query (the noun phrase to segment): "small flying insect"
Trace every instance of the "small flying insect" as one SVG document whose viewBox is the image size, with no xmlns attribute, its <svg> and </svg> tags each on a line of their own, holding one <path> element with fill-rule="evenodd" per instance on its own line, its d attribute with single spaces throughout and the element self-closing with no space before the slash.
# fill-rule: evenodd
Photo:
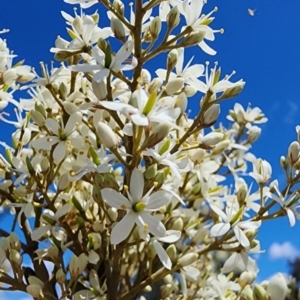
<svg viewBox="0 0 300 300">
<path fill-rule="evenodd" d="M 253 17 L 255 15 L 256 9 L 248 9 L 248 14 Z"/>
</svg>

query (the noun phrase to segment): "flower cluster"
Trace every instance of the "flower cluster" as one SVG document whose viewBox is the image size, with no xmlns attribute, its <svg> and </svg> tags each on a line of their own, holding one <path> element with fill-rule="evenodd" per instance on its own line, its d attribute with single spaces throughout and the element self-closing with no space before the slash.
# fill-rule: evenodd
<svg viewBox="0 0 300 300">
<path fill-rule="evenodd" d="M 253 284 L 258 270 L 251 253 L 261 253 L 257 233 L 263 221 L 287 215 L 292 226 L 299 217 L 299 197 L 296 185 L 300 178 L 299 131 L 297 126 L 298 140 L 290 145 L 287 156 L 279 160 L 287 178 L 287 185 L 281 192 L 277 180 L 272 181 L 272 169 L 269 163 L 251 153 L 252 144 L 259 138 L 261 131 L 259 124 L 268 121 L 258 107 L 244 109 L 238 102 L 229 112 L 227 126 L 217 123 L 222 101 L 239 95 L 246 83 L 242 80 L 234 81 L 233 74 L 222 76 L 218 62 L 211 69 L 208 64 L 193 63 L 193 57 L 186 61 L 189 46 L 213 56 L 216 52 L 208 45 L 221 30 L 211 29 L 215 10 L 204 14 L 205 0 L 135 1 L 128 14 L 122 1 L 64 0 L 71 4 L 80 4 L 82 9 L 97 5 L 107 10 L 109 24 L 101 24 L 98 13 L 72 16 L 64 12 L 69 40 L 58 37 L 50 50 L 60 65 L 49 69 L 46 64 L 41 63 L 41 76 L 35 73 L 21 61 L 13 65 L 14 55 L 8 50 L 5 40 L 0 40 L 0 120 L 15 126 L 11 146 L 1 141 L 3 149 L 0 159 L 0 185 L 1 207 L 5 214 L 8 209 L 16 220 L 0 231 L 0 281 L 11 290 L 25 291 L 36 299 L 69 299 L 122 300 L 141 299 L 158 288 L 159 299 L 268 299 L 283 300 L 288 292 L 287 282 L 279 273 L 266 284 Z M 187 112 L 188 102 L 196 101 L 190 98 L 199 98 L 197 114 L 191 115 Z M 12 95 L 20 88 L 29 92 L 29 98 L 18 101 Z M 9 103 L 15 106 L 16 121 L 11 120 L 4 110 Z M 160 67 L 153 72 L 146 67 L 153 61 L 158 61 Z M 29 257 L 31 267 L 25 267 L 23 262 L 24 253 Z M 166 63 L 156 59 L 167 52 Z M 15 232 L 22 230 L 23 236 L 18 238 Z M 4 265 L 8 265 L 11 272 L 4 272 Z M 152 17 L 153 11 L 158 11 L 160 16 Z"/>
</svg>

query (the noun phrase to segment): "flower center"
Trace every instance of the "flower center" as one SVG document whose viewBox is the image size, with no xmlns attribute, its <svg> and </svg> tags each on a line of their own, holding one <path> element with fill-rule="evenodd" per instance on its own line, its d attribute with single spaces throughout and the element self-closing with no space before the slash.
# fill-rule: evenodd
<svg viewBox="0 0 300 300">
<path fill-rule="evenodd" d="M 144 210 L 146 206 L 147 205 L 143 202 L 139 202 L 135 204 L 134 203 L 133 207 L 132 207 L 135 212 L 140 212 Z"/>
</svg>

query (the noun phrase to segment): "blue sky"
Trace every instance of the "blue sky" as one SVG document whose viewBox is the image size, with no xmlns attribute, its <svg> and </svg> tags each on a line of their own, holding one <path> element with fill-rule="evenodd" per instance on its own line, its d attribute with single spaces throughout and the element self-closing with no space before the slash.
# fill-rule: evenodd
<svg viewBox="0 0 300 300">
<path fill-rule="evenodd" d="M 224 73 L 229 74 L 234 69 L 237 73 L 232 79 L 243 78 L 247 83 L 244 92 L 239 97 L 224 104 L 222 109 L 224 113 L 237 101 L 246 106 L 250 103 L 253 107 L 258 106 L 262 109 L 270 121 L 262 126 L 263 130 L 261 138 L 255 145 L 253 151 L 258 157 L 264 158 L 271 162 L 273 169 L 273 179 L 278 178 L 284 185 L 282 174 L 279 165 L 279 157 L 286 154 L 288 144 L 296 138 L 295 126 L 300 124 L 299 112 L 300 112 L 298 89 L 300 82 L 300 57 L 299 53 L 300 41 L 300 2 L 295 0 L 284 1 L 280 0 L 235 0 L 217 1 L 209 0 L 205 12 L 209 12 L 215 5 L 219 8 L 212 25 L 214 29 L 225 28 L 225 34 L 216 34 L 216 41 L 210 44 L 219 53 L 214 57 L 209 57 L 195 47 L 195 52 L 188 55 L 196 55 L 196 61 L 200 63 L 218 61 Z M 39 70 L 39 61 L 50 62 L 53 58 L 49 50 L 53 45 L 57 34 L 66 37 L 64 20 L 59 11 L 64 10 L 72 14 L 73 6 L 65 4 L 62 0 L 2 0 L 2 9 L 0 13 L 0 29 L 9 27 L 10 33 L 1 36 L 8 40 L 9 48 L 15 51 L 20 60 L 25 58 L 27 64 L 34 66 Z M 295 255 L 300 247 L 300 222 L 293 228 L 289 227 L 287 217 L 275 222 L 268 222 L 262 227 L 260 237 L 262 249 L 268 250 L 266 254 L 261 254 L 259 259 L 260 275 L 261 279 L 265 278 L 277 271 L 287 271 L 286 259 L 281 257 L 287 254 Z M 250 16 L 247 11 L 249 9 L 256 9 L 255 16 Z M 190 107 L 196 109 L 198 104 L 197 100 Z M 1 138 L 9 139 L 3 132 Z M 94 5 L 92 12 L 98 7 Z M 103 6 L 99 5 L 100 13 Z"/>
</svg>

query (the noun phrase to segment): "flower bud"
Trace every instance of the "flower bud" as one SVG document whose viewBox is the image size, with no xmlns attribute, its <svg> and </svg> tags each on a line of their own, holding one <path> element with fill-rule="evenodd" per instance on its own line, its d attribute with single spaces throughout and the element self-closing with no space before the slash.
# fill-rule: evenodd
<svg viewBox="0 0 300 300">
<path fill-rule="evenodd" d="M 87 255 L 83 253 L 78 256 L 74 255 L 70 258 L 69 269 L 70 274 L 73 279 L 77 278 L 85 269 L 87 265 L 88 261 Z"/>
<path fill-rule="evenodd" d="M 113 16 L 111 19 L 111 27 L 112 31 L 117 39 L 122 40 L 120 41 L 125 42 L 126 35 L 125 32 L 124 27 L 121 21 L 117 18 Z"/>
<path fill-rule="evenodd" d="M 165 90 L 168 95 L 172 95 L 176 93 L 178 91 L 182 89 L 184 85 L 184 79 L 179 77 L 169 81 L 166 86 L 165 89 Z"/>
<path fill-rule="evenodd" d="M 168 124 L 164 123 L 159 123 L 161 124 L 156 125 L 152 131 L 151 135 L 150 136 L 146 142 L 147 142 L 147 148 L 151 148 L 153 147 L 163 140 L 169 133 L 170 127 Z"/>
<path fill-rule="evenodd" d="M 11 249 L 9 255 L 9 259 L 11 263 L 13 268 L 16 270 L 18 270 L 20 267 L 22 263 L 22 257 L 20 253 L 16 250 L 15 249 Z"/>
<path fill-rule="evenodd" d="M 152 292 L 152 287 L 149 285 L 147 285 L 143 290 L 143 292 L 148 293 Z M 144 298 L 145 300 L 147 299 L 145 298 Z"/>
<path fill-rule="evenodd" d="M 112 173 L 99 173 L 95 175 L 94 179 L 96 187 L 100 190 L 104 188 L 110 188 L 115 190 L 118 191 L 119 189 L 118 183 L 116 182 L 115 177 Z"/>
<path fill-rule="evenodd" d="M 163 84 L 163 80 L 159 78 L 154 78 L 151 82 L 148 88 L 148 93 L 153 94 L 151 93 L 156 93 L 157 95 L 158 91 L 162 85 Z"/>
<path fill-rule="evenodd" d="M 10 85 L 10 84 L 14 82 L 17 76 L 16 71 L 16 70 L 12 68 L 7 70 L 3 73 L 3 80 L 4 84 Z"/>
<path fill-rule="evenodd" d="M 43 127 L 45 124 L 45 119 L 40 112 L 33 110 L 31 112 L 31 117 L 34 122 L 40 127 Z"/>
<path fill-rule="evenodd" d="M 116 10 L 121 16 L 124 16 L 124 3 L 123 5 L 122 1 L 118 0 L 114 0 L 113 2 L 113 6 Z"/>
<path fill-rule="evenodd" d="M 183 92 L 179 94 L 176 99 L 176 103 L 175 107 L 179 107 L 181 111 L 181 114 L 184 114 L 186 110 L 188 103 L 186 94 Z"/>
<path fill-rule="evenodd" d="M 285 157 L 286 156 L 281 156 L 280 159 L 280 165 L 285 171 L 288 166 L 287 161 Z"/>
<path fill-rule="evenodd" d="M 239 278 L 239 285 L 240 283 L 241 287 L 243 287 L 247 285 L 249 285 L 253 283 L 256 277 L 256 274 L 253 272 L 249 271 L 245 271 L 243 272 L 242 273 Z"/>
<path fill-rule="evenodd" d="M 11 249 L 15 249 L 16 251 L 20 251 L 21 247 L 21 244 L 18 236 L 13 232 L 11 232 L 8 238 L 9 240 L 10 247 Z"/>
<path fill-rule="evenodd" d="M 272 277 L 267 287 L 266 291 L 268 294 L 270 298 L 270 300 L 284 300 L 287 294 L 288 290 L 287 283 L 282 273 L 278 273 Z"/>
<path fill-rule="evenodd" d="M 177 249 L 175 245 L 173 244 L 171 245 L 169 245 L 166 250 L 166 252 L 168 255 L 171 261 L 172 261 L 176 258 L 177 254 Z"/>
<path fill-rule="evenodd" d="M 170 229 L 175 230 L 182 231 L 183 227 L 183 222 L 182 218 L 178 217 L 180 218 L 176 218 L 176 219 L 173 223 Z"/>
<path fill-rule="evenodd" d="M 240 298 L 238 299 L 243 300 L 252 300 L 254 299 L 253 292 L 250 286 L 251 285 L 246 285 L 243 289 L 240 295 Z"/>
<path fill-rule="evenodd" d="M 157 172 L 157 164 L 155 163 L 148 167 L 144 173 L 144 177 L 146 180 L 150 180 L 154 178 L 156 176 Z"/>
<path fill-rule="evenodd" d="M 113 208 L 109 208 L 107 211 L 113 222 L 114 220 L 114 223 L 117 219 L 118 215 L 117 210 Z"/>
<path fill-rule="evenodd" d="M 94 93 L 99 100 L 103 100 L 106 99 L 107 93 L 106 83 L 104 81 L 98 82 L 93 79 L 92 80 L 92 88 Z"/>
<path fill-rule="evenodd" d="M 190 86 L 184 86 L 184 89 L 183 90 L 187 97 L 193 97 L 197 92 L 197 91 L 194 87 Z"/>
<path fill-rule="evenodd" d="M 174 49 L 170 51 L 167 57 L 167 70 L 170 72 L 174 69 L 177 63 L 178 59 L 178 53 L 177 49 Z"/>
<path fill-rule="evenodd" d="M 153 39 L 157 39 L 160 33 L 161 29 L 161 21 L 160 16 L 159 18 L 158 16 L 153 19 L 152 20 L 150 24 L 149 30 L 151 35 Z"/>
<path fill-rule="evenodd" d="M 189 253 L 187 254 L 182 257 L 178 259 L 178 264 L 182 267 L 184 267 L 190 265 L 195 262 L 198 258 L 198 254 L 196 253 Z"/>
<path fill-rule="evenodd" d="M 199 44 L 204 38 L 205 36 L 205 31 L 200 31 L 198 32 L 193 32 L 185 37 L 184 38 L 180 45 L 185 48 L 188 47 Z"/>
<path fill-rule="evenodd" d="M 217 132 L 212 132 L 206 135 L 201 139 L 201 143 L 207 146 L 213 146 L 220 142 L 223 139 L 224 135 L 223 133 Z"/>
<path fill-rule="evenodd" d="M 295 141 L 291 143 L 288 149 L 288 158 L 291 165 L 292 165 L 298 160 L 299 156 L 299 143 L 296 141 Z"/>
<path fill-rule="evenodd" d="M 224 99 L 226 99 L 234 97 L 238 95 L 243 91 L 245 84 L 245 82 L 243 81 L 239 81 L 235 83 L 234 86 L 231 87 L 226 89 L 224 93 L 223 93 L 221 97 Z"/>
<path fill-rule="evenodd" d="M 248 136 L 247 141 L 250 143 L 254 143 L 259 137 L 261 133 L 261 128 L 260 128 L 257 126 L 252 126 L 248 131 Z"/>
<path fill-rule="evenodd" d="M 174 6 L 169 12 L 167 15 L 166 19 L 167 25 L 169 29 L 169 30 L 174 28 L 179 24 L 180 20 L 180 13 L 177 7 L 178 6 Z"/>
<path fill-rule="evenodd" d="M 97 132 L 98 136 L 100 139 L 102 144 L 107 148 L 112 148 L 117 146 L 118 145 L 118 141 L 116 135 L 112 129 L 106 124 L 102 122 L 99 122 L 97 125 Z"/>
<path fill-rule="evenodd" d="M 205 238 L 206 237 L 208 232 L 206 231 L 208 230 L 202 227 L 199 227 L 195 235 L 192 237 L 192 241 L 197 244 L 201 243 Z"/>
<path fill-rule="evenodd" d="M 173 289 L 173 284 L 169 283 L 165 285 L 162 285 L 160 288 L 161 293 L 160 294 L 160 298 L 162 299 L 166 299 L 166 297 L 170 295 L 172 293 Z"/>
<path fill-rule="evenodd" d="M 61 285 L 65 283 L 66 277 L 64 272 L 62 268 L 61 268 L 57 270 L 56 275 L 56 281 Z"/>
<path fill-rule="evenodd" d="M 218 155 L 223 152 L 229 147 L 230 143 L 230 141 L 229 140 L 225 140 L 223 141 L 222 141 L 216 145 L 211 154 L 214 155 Z"/>
<path fill-rule="evenodd" d="M 68 179 L 68 174 L 67 173 L 63 174 L 59 179 L 57 188 L 58 190 L 59 191 L 63 191 L 68 188 L 70 181 Z"/>
<path fill-rule="evenodd" d="M 27 293 L 31 295 L 34 299 L 44 299 L 44 295 L 42 291 L 42 289 L 39 285 L 31 284 L 26 287 L 26 289 Z"/>
<path fill-rule="evenodd" d="M 219 104 L 215 104 L 211 106 L 210 106 L 207 111 L 205 111 L 203 118 L 203 124 L 207 126 L 207 127 L 211 126 L 216 122 L 218 117 L 220 113 L 220 106 Z"/>
<path fill-rule="evenodd" d="M 256 229 L 246 229 L 244 232 L 249 241 L 251 241 L 257 236 L 258 232 L 258 230 Z"/>
<path fill-rule="evenodd" d="M 256 284 L 253 289 L 254 297 L 255 300 L 268 300 L 268 296 L 266 290 L 260 285 Z"/>
</svg>

